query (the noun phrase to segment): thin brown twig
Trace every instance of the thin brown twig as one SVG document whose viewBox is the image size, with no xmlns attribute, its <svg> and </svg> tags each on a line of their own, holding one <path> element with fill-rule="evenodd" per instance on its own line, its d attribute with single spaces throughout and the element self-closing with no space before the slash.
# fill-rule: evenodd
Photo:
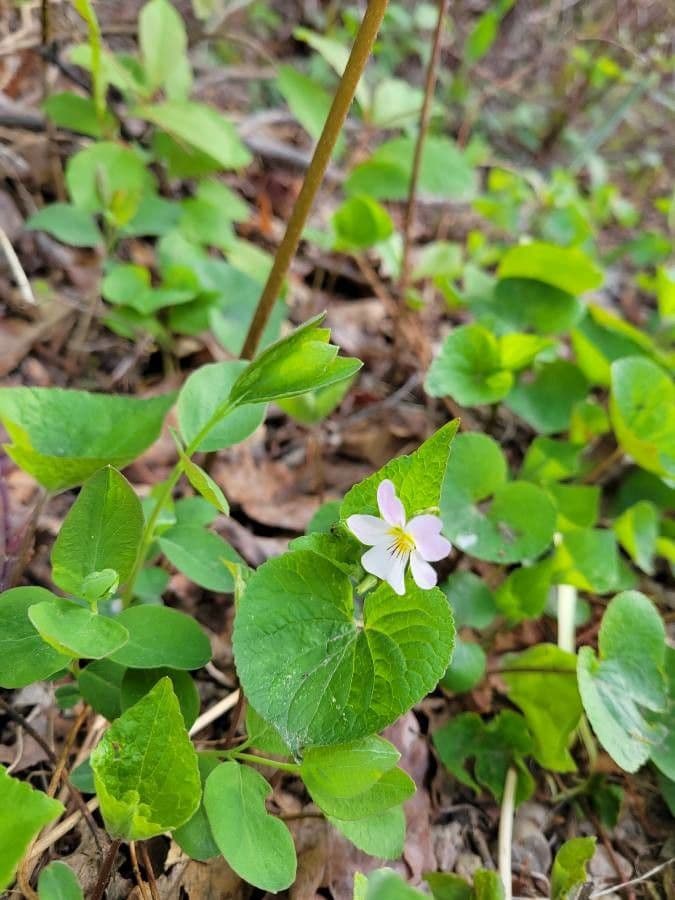
<svg viewBox="0 0 675 900">
<path fill-rule="evenodd" d="M 152 899 L 153 900 L 161 900 L 153 868 L 147 848 L 146 842 L 141 842 L 140 847 L 140 851 L 148 882 Z"/>
<path fill-rule="evenodd" d="M 408 287 L 410 272 L 410 256 L 412 228 L 415 217 L 417 194 L 424 148 L 430 120 L 437 79 L 437 70 L 440 57 L 442 37 L 449 0 L 438 0 L 438 14 L 426 76 L 423 102 L 421 107 L 418 133 L 414 153 L 403 231 L 403 246 L 399 290 L 401 303 L 405 303 L 405 297 Z"/>
<path fill-rule="evenodd" d="M 305 224 L 350 108 L 359 82 L 369 58 L 388 4 L 388 0 L 369 0 L 367 9 L 358 31 L 346 66 L 290 218 L 283 238 L 276 253 L 273 265 L 261 295 L 243 347 L 242 358 L 253 359 L 262 335 L 300 242 Z"/>
<path fill-rule="evenodd" d="M 92 892 L 91 900 L 102 900 L 107 886 L 111 876 L 115 860 L 122 841 L 118 839 L 112 842 L 101 867 L 96 884 Z"/>
<path fill-rule="evenodd" d="M 139 891 L 143 900 L 149 900 L 147 889 L 147 885 L 141 874 L 136 851 L 136 843 L 133 841 L 129 841 L 129 847 L 130 857 L 135 880 Z"/>
</svg>

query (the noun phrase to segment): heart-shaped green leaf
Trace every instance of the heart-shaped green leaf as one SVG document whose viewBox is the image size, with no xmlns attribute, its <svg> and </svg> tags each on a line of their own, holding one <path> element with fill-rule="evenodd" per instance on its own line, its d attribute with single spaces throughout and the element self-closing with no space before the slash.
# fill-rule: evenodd
<svg viewBox="0 0 675 900">
<path fill-rule="evenodd" d="M 12 440 L 6 451 L 16 463 L 50 491 L 58 491 L 78 485 L 106 465 L 122 468 L 140 455 L 158 436 L 164 417 L 175 397 L 170 394 L 147 399 L 107 395 L 55 388 L 0 387 L 0 418 Z"/>
<path fill-rule="evenodd" d="M 505 564 L 539 557 L 551 543 L 556 523 L 556 510 L 545 491 L 529 482 L 506 482 L 506 462 L 499 447 L 487 434 L 462 434 L 456 439 L 444 481 L 440 505 L 445 534 L 460 549 L 478 558 Z M 492 501 L 488 509 L 484 511 L 485 502 L 492 496 Z"/>
<path fill-rule="evenodd" d="M 240 603 L 234 634 L 235 659 L 242 686 L 253 707 L 276 728 L 291 749 L 320 744 L 342 743 L 375 733 L 392 722 L 434 688 L 448 665 L 454 638 L 454 627 L 446 598 L 439 589 L 422 591 L 409 580 L 406 594 L 400 598 L 384 583 L 364 599 L 363 622 L 356 620 L 350 579 L 328 560 L 303 549 L 268 561 L 251 577 Z"/>
<path fill-rule="evenodd" d="M 643 468 L 660 476 L 675 478 L 675 383 L 657 364 L 644 357 L 628 357 L 614 362 L 611 367 L 611 379 L 610 414 L 613 427 L 621 447 Z"/>
<path fill-rule="evenodd" d="M 667 704 L 666 684 L 663 669 L 666 648 L 664 625 L 656 609 L 648 598 L 636 591 L 626 591 L 616 596 L 610 603 L 603 617 L 598 640 L 599 657 L 589 646 L 580 648 L 578 656 L 578 684 L 585 711 L 594 730 L 606 751 L 626 771 L 635 772 L 649 757 L 654 748 L 663 740 L 665 730 L 654 714 L 664 712 Z"/>
</svg>

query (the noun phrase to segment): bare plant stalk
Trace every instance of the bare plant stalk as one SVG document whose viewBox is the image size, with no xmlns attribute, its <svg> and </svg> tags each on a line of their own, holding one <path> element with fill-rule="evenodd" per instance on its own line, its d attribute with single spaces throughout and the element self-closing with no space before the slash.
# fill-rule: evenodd
<svg viewBox="0 0 675 900">
<path fill-rule="evenodd" d="M 505 900 L 512 900 L 512 845 L 513 823 L 515 807 L 515 798 L 518 778 L 516 769 L 512 766 L 508 770 L 506 776 L 500 814 L 498 837 L 498 864 L 500 877 L 503 883 Z"/>
<path fill-rule="evenodd" d="M 417 194 L 422 160 L 437 80 L 437 72 L 440 55 L 443 31 L 449 0 L 438 0 L 438 16 L 426 76 L 423 104 L 421 108 L 419 126 L 413 160 L 403 231 L 403 246 L 399 287 L 400 298 L 403 303 L 409 285 L 411 237 L 416 208 Z"/>
<path fill-rule="evenodd" d="M 112 842 L 99 872 L 98 878 L 91 895 L 91 900 L 103 900 L 106 888 L 111 877 L 114 864 L 122 841 L 118 839 Z"/>
<path fill-rule="evenodd" d="M 360 79 L 369 58 L 388 4 L 388 0 L 369 0 L 367 9 L 356 36 L 353 47 L 324 126 L 305 176 L 302 187 L 290 217 L 285 234 L 277 250 L 273 265 L 259 301 L 242 350 L 242 359 L 252 359 L 256 352 L 263 332 L 299 244 L 305 224 L 331 158 L 333 150 L 350 108 Z"/>
</svg>

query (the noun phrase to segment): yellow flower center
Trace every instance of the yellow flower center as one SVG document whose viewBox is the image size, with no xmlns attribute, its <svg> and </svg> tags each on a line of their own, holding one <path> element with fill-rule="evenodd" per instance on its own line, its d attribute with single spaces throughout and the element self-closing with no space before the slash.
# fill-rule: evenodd
<svg viewBox="0 0 675 900">
<path fill-rule="evenodd" d="M 392 538 L 392 544 L 389 546 L 395 555 L 406 555 L 412 552 L 415 548 L 415 542 L 412 536 L 399 526 L 394 526 L 389 530 L 389 534 Z"/>
</svg>

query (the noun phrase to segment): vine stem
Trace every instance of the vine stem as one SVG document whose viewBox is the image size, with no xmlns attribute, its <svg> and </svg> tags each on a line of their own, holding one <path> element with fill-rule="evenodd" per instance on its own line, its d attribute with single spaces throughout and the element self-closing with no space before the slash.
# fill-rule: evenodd
<svg viewBox="0 0 675 900">
<path fill-rule="evenodd" d="M 149 517 L 145 524 L 138 553 L 132 570 L 122 595 L 123 606 L 127 607 L 131 601 L 136 580 L 141 570 L 154 537 L 154 532 L 161 512 L 171 495 L 183 472 L 183 461 L 179 459 L 157 495 L 155 504 Z M 198 450 L 199 446 L 215 425 L 234 408 L 234 404 L 230 403 L 228 399 L 217 408 L 198 433 L 185 449 L 185 456 L 190 457 Z"/>
<path fill-rule="evenodd" d="M 498 864 L 500 877 L 504 888 L 504 900 L 512 900 L 512 845 L 513 823 L 515 807 L 515 797 L 517 785 L 517 771 L 512 765 L 508 770 L 505 778 L 504 791 L 501 806 L 498 836 Z"/>
<path fill-rule="evenodd" d="M 418 189 L 422 159 L 430 120 L 437 79 L 437 73 L 440 56 L 443 30 L 450 0 L 438 0 L 438 13 L 431 51 L 426 73 L 424 97 L 421 109 L 418 133 L 415 147 L 403 229 L 403 246 L 399 290 L 401 303 L 404 303 L 410 276 L 410 254 L 412 229 L 415 216 Z"/>
<path fill-rule="evenodd" d="M 369 58 L 388 4 L 388 0 L 369 0 L 367 9 L 358 31 L 347 63 L 292 212 L 283 238 L 278 249 L 243 346 L 242 359 L 252 359 L 256 353 L 261 337 L 300 242 L 303 230 L 315 198 L 331 159 L 332 153 L 349 111 L 360 79 Z"/>
</svg>

